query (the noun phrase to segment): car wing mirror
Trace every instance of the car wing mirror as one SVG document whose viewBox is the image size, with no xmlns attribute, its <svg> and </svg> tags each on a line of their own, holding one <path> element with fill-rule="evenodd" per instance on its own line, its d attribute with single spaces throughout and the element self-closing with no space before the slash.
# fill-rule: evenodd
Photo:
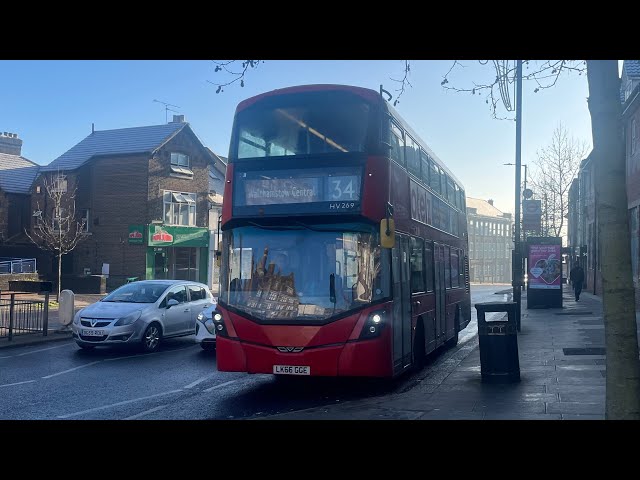
<svg viewBox="0 0 640 480">
<path fill-rule="evenodd" d="M 178 301 L 174 299 L 169 299 L 167 303 L 167 309 L 173 306 L 179 305 L 179 303 Z"/>
</svg>

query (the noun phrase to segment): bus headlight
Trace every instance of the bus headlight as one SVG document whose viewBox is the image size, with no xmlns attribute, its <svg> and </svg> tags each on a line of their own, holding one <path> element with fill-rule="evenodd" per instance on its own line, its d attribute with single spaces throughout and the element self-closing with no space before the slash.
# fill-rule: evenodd
<svg viewBox="0 0 640 480">
<path fill-rule="evenodd" d="M 379 336 L 381 332 L 385 327 L 386 323 L 386 311 L 375 311 L 370 313 L 367 319 L 364 324 L 360 335 L 360 339 L 369 339 L 374 338 Z"/>
<path fill-rule="evenodd" d="M 228 335 L 225 326 L 223 317 L 220 312 L 214 312 L 212 316 L 213 324 L 214 329 L 215 327 L 215 334 L 221 336 L 227 337 Z M 208 330 L 209 328 L 205 323 L 205 327 L 206 325 Z"/>
</svg>

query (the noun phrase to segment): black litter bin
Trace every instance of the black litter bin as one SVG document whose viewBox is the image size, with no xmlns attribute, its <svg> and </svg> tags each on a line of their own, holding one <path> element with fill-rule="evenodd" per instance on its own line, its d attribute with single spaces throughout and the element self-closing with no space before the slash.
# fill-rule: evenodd
<svg viewBox="0 0 640 480">
<path fill-rule="evenodd" d="M 491 383 L 512 383 L 520 381 L 520 373 L 517 338 L 516 315 L 516 302 L 489 302 L 474 304 L 477 311 L 482 382 Z M 507 312 L 507 320 L 492 321 L 486 322 L 486 312 Z"/>
</svg>

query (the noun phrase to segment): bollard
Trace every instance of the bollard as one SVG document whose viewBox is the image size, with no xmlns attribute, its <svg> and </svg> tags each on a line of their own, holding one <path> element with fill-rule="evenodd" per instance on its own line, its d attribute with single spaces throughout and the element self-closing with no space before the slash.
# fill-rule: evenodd
<svg viewBox="0 0 640 480">
<path fill-rule="evenodd" d="M 75 296 L 72 290 L 63 290 L 60 295 L 60 299 L 58 309 L 59 321 L 63 326 L 61 330 L 67 330 L 71 328 L 70 325 L 72 324 L 75 313 L 75 307 L 74 302 Z"/>
<path fill-rule="evenodd" d="M 517 306 L 515 302 L 491 302 L 475 304 L 477 312 L 482 381 L 488 383 L 512 383 L 520 381 L 520 372 L 517 339 L 517 333 L 516 312 Z M 507 312 L 507 320 L 492 321 L 486 322 L 486 312 Z"/>
</svg>

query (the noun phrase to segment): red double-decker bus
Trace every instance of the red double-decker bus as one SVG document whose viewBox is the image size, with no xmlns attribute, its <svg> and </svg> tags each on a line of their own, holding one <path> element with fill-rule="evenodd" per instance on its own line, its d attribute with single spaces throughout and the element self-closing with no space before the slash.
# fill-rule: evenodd
<svg viewBox="0 0 640 480">
<path fill-rule="evenodd" d="M 461 184 L 387 101 L 375 90 L 342 85 L 308 85 L 275 90 L 240 102 L 235 113 L 223 201 L 220 293 L 214 318 L 217 334 L 217 369 L 223 371 L 293 375 L 393 377 L 414 366 L 422 366 L 427 354 L 458 342 L 458 332 L 470 322 L 465 195 Z"/>
</svg>

